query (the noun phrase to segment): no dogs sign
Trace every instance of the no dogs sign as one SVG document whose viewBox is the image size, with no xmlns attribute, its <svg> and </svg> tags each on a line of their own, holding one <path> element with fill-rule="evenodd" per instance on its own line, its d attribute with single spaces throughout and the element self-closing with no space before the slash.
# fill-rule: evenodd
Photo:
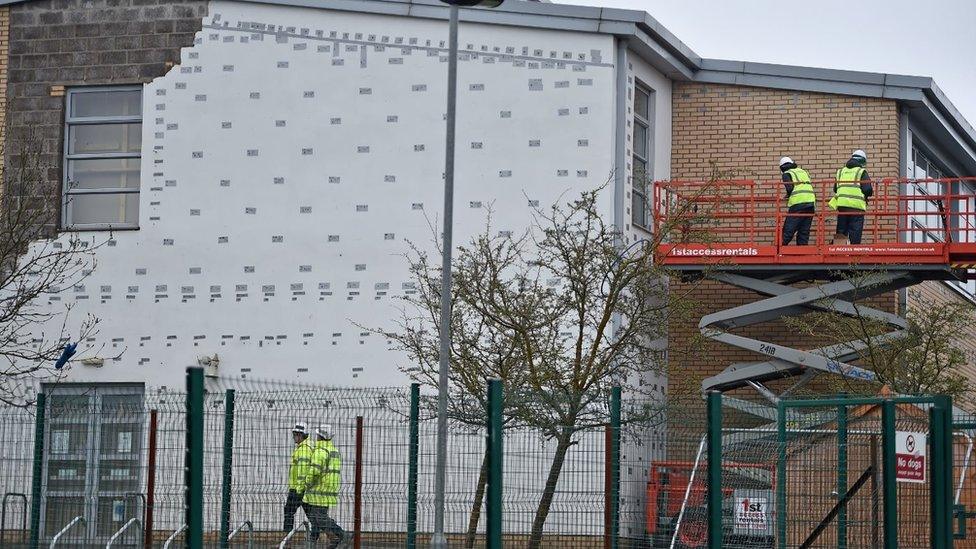
<svg viewBox="0 0 976 549">
<path fill-rule="evenodd" d="M 926 433 L 896 431 L 895 468 L 897 482 L 926 483 Z"/>
</svg>

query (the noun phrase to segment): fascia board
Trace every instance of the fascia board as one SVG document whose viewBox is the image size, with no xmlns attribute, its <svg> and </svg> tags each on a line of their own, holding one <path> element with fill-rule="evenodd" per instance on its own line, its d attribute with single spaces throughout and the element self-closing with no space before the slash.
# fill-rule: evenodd
<svg viewBox="0 0 976 549">
<path fill-rule="evenodd" d="M 690 80 L 694 79 L 694 73 L 679 59 L 640 29 L 635 28 L 629 46 L 633 50 L 657 69 L 670 78 L 682 80 Z"/>
<path fill-rule="evenodd" d="M 883 97 L 884 85 L 830 81 L 744 73 L 736 73 L 721 71 L 703 71 L 696 73 L 694 78 L 695 82 L 726 84 L 734 84 L 755 87 L 762 87 L 787 90 L 805 91 L 869 97 Z"/>
<path fill-rule="evenodd" d="M 638 24 L 646 32 L 667 49 L 671 50 L 675 55 L 684 64 L 690 68 L 696 70 L 700 68 L 702 63 L 702 58 L 699 56 L 658 21 L 649 14 L 645 12 L 638 12 L 643 16 L 643 20 Z"/>
<path fill-rule="evenodd" d="M 884 85 L 885 74 L 842 70 L 771 64 L 765 63 L 743 62 L 743 73 L 762 75 L 817 80 L 837 81 L 854 84 Z"/>
<path fill-rule="evenodd" d="M 963 157 L 957 159 L 971 168 L 976 166 L 976 145 L 973 141 L 972 137 L 961 132 L 953 122 L 959 122 L 948 118 L 941 112 L 940 106 L 935 104 L 926 96 L 922 101 L 924 108 L 920 114 L 930 119 L 930 124 L 936 128 L 928 128 L 929 132 L 935 139 L 939 140 L 941 135 L 944 141 L 943 145 L 954 145 L 959 151 L 964 153 Z"/>
<path fill-rule="evenodd" d="M 950 121 L 954 122 L 961 134 L 968 142 L 976 147 L 976 130 L 972 125 L 958 110 L 955 106 L 941 90 L 934 81 L 931 81 L 929 86 L 926 90 L 926 95 L 930 100 Z"/>
</svg>

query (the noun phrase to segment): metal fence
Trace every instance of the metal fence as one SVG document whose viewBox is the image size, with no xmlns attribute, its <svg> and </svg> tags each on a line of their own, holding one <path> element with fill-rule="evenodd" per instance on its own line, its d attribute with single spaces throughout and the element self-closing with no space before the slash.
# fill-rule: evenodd
<svg viewBox="0 0 976 549">
<path fill-rule="evenodd" d="M 46 388 L 37 406 L 0 409 L 0 477 L 4 491 L 0 537 L 2 547 L 70 546 L 75 547 L 184 547 L 194 526 L 191 508 L 200 509 L 199 537 L 206 547 L 278 547 L 284 538 L 284 512 L 295 422 L 330 426 L 343 463 L 338 503 L 329 512 L 357 547 L 426 547 L 433 529 L 436 428 L 434 398 L 416 388 L 350 389 L 209 378 L 199 413 L 193 413 L 187 394 L 162 391 L 144 395 L 138 386 L 76 386 L 64 384 Z M 627 548 L 668 549 L 706 546 L 710 532 L 719 532 L 721 548 L 822 547 L 883 547 L 888 523 L 897 522 L 897 547 L 929 547 L 932 531 L 931 482 L 896 484 L 897 512 L 886 514 L 884 426 L 880 406 L 826 404 L 788 413 L 780 423 L 763 404 L 728 400 L 717 426 L 702 399 L 666 403 L 632 399 L 615 392 L 594 411 L 607 422 L 577 431 L 562 457 L 556 440 L 535 428 L 504 426 L 500 498 L 490 500 L 492 463 L 486 442 L 487 424 L 451 422 L 445 525 L 451 547 L 489 547 L 489 514 L 496 513 L 504 547 Z M 952 518 L 957 547 L 968 547 L 967 523 L 976 502 L 972 437 L 976 418 L 957 414 L 952 429 Z M 929 404 L 898 403 L 894 423 L 896 431 L 929 433 Z M 300 509 L 290 547 L 306 544 Z M 721 509 L 718 519 L 709 513 L 710 503 Z"/>
</svg>

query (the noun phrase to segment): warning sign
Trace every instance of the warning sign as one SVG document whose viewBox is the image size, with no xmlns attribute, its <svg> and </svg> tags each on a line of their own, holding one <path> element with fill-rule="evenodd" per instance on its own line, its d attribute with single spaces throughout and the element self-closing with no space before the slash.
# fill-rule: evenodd
<svg viewBox="0 0 976 549">
<path fill-rule="evenodd" d="M 736 501 L 734 517 L 735 522 L 734 526 L 737 531 L 761 531 L 765 532 L 768 528 L 767 512 L 769 511 L 767 498 L 753 497 L 736 497 Z"/>
<path fill-rule="evenodd" d="M 926 433 L 896 431 L 895 447 L 896 480 L 900 482 L 922 483 L 926 482 Z"/>
</svg>

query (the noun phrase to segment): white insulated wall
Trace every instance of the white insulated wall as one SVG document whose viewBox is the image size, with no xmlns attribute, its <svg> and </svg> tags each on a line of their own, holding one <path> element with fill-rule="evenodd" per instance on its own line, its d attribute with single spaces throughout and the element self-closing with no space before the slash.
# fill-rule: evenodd
<svg viewBox="0 0 976 549">
<path fill-rule="evenodd" d="M 74 319 L 90 312 L 102 319 L 98 336 L 84 343 L 98 356 L 123 355 L 99 368 L 74 364 L 71 381 L 144 381 L 151 387 L 181 387 L 184 368 L 205 355 L 219 354 L 221 376 L 284 379 L 341 385 L 387 386 L 407 383 L 397 368 L 406 362 L 385 340 L 356 326 L 390 328 L 400 305 L 394 298 L 410 291 L 405 253 L 410 241 L 427 248 L 442 219 L 447 25 L 441 21 L 220 1 L 214 3 L 194 46 L 183 50 L 181 64 L 145 87 L 140 230 L 113 233 L 111 244 L 98 249 L 98 265 L 91 277 L 51 306 L 75 303 Z M 461 244 L 483 228 L 490 208 L 494 231 L 522 231 L 529 224 L 534 204 L 543 207 L 606 183 L 614 167 L 614 42 L 604 35 L 462 23 L 454 242 Z M 612 184 L 601 207 L 612 217 Z"/>
</svg>

